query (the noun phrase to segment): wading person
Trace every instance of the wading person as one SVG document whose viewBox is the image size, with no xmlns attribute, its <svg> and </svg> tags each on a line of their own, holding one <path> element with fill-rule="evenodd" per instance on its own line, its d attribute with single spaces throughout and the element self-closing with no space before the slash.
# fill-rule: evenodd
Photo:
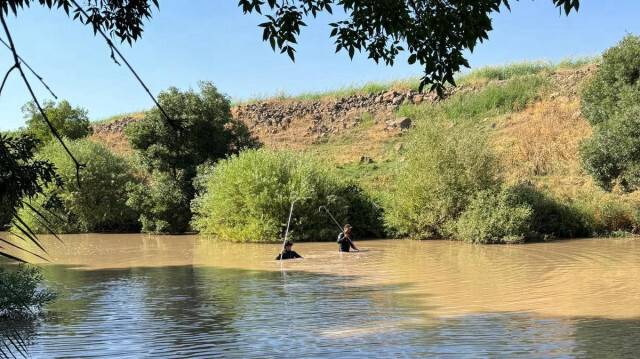
<svg viewBox="0 0 640 359">
<path fill-rule="evenodd" d="M 339 234 L 337 242 L 339 245 L 339 252 L 349 252 L 351 248 L 358 252 L 359 250 L 353 242 L 352 229 L 352 225 L 346 224 L 343 229 L 343 231 Z"/>
<path fill-rule="evenodd" d="M 276 257 L 276 260 L 285 260 L 289 259 L 302 258 L 298 253 L 292 250 L 293 243 L 291 241 L 287 241 L 285 244 L 284 248 L 280 254 Z"/>
</svg>

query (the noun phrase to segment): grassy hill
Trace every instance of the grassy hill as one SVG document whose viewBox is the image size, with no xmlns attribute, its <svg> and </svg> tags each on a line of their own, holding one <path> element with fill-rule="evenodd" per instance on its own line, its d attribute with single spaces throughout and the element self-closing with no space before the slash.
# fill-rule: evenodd
<svg viewBox="0 0 640 359">
<path fill-rule="evenodd" d="M 597 68 L 598 59 L 583 59 L 553 64 L 542 62 L 524 63 L 478 69 L 457 79 L 458 87 L 450 90 L 446 99 L 440 100 L 430 96 L 417 98 L 416 88 L 418 81 L 414 79 L 344 88 L 328 92 L 258 99 L 235 104 L 232 112 L 245 122 L 266 147 L 277 150 L 287 148 L 308 153 L 338 168 L 341 174 L 357 181 L 375 196 L 383 197 L 391 191 L 394 177 L 402 175 L 403 153 L 415 127 L 437 116 L 454 121 L 461 118 L 476 120 L 490 134 L 491 144 L 498 155 L 508 184 L 527 182 L 563 201 L 570 202 L 592 213 L 604 228 L 620 228 L 620 222 L 636 223 L 636 208 L 640 208 L 640 198 L 637 194 L 607 193 L 599 190 L 581 169 L 578 153 L 579 142 L 590 135 L 591 129 L 580 113 L 580 89 L 583 83 Z M 130 151 L 121 131 L 127 123 L 142 118 L 142 113 L 116 117 L 95 125 L 94 140 L 107 143 L 121 153 Z M 402 129 L 395 123 L 404 118 L 411 119 L 411 128 Z"/>
</svg>

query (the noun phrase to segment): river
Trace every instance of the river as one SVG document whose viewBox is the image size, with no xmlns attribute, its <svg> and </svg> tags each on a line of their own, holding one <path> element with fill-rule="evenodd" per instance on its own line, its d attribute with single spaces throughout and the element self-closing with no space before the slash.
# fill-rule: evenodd
<svg viewBox="0 0 640 359">
<path fill-rule="evenodd" d="M 333 358 L 370 357 L 637 357 L 640 353 L 640 239 L 589 239 L 506 246 L 480 246 L 448 241 L 387 240 L 358 242 L 362 253 L 338 253 L 335 243 L 298 243 L 294 247 L 305 259 L 280 262 L 274 261 L 279 245 L 225 243 L 195 236 L 153 236 L 137 235 L 65 235 L 63 244 L 47 241 L 54 263 L 42 266 L 46 279 L 61 295 L 41 321 L 20 324 L 10 330 L 19 334 L 31 358 L 100 358 L 325 357 Z"/>
</svg>

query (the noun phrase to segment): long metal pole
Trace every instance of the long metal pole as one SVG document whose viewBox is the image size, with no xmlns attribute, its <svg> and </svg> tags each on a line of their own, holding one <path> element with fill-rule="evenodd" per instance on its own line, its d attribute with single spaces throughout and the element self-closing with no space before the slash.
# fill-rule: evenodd
<svg viewBox="0 0 640 359">
<path fill-rule="evenodd" d="M 291 204 L 290 211 L 289 215 L 286 229 L 283 244 L 283 252 L 284 252 L 285 247 L 288 237 L 289 230 L 292 217 L 292 214 L 295 202 L 297 201 L 294 199 Z"/>
<path fill-rule="evenodd" d="M 342 225 L 336 220 L 326 206 L 320 206 L 319 209 L 322 210 L 324 209 L 326 212 L 342 232 L 343 228 Z"/>
</svg>

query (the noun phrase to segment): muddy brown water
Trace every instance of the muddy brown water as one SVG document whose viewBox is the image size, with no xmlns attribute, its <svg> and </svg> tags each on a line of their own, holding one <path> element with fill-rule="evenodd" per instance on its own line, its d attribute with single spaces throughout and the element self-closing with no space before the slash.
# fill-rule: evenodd
<svg viewBox="0 0 640 359">
<path fill-rule="evenodd" d="M 137 235 L 65 235 L 63 245 L 47 240 L 54 263 L 43 266 L 46 279 L 61 295 L 43 319 L 10 327 L 21 335 L 32 358 L 147 357 L 441 357 L 636 357 L 640 355 L 640 239 L 590 239 L 510 246 L 478 246 L 455 242 L 398 240 L 360 241 L 361 253 L 338 253 L 335 243 L 298 243 L 294 247 L 305 259 L 280 262 L 274 261 L 279 245 L 225 243 L 195 236 L 152 236 Z"/>
</svg>

